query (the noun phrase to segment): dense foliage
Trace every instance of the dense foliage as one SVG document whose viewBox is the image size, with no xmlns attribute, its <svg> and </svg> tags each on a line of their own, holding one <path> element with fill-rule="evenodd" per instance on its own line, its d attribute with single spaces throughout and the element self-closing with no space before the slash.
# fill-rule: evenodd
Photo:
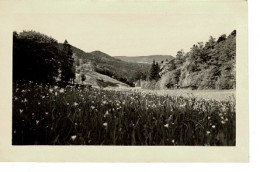
<svg viewBox="0 0 260 172">
<path fill-rule="evenodd" d="M 13 81 L 15 82 L 19 81 L 26 82 L 32 81 L 37 83 L 48 84 L 53 84 L 59 81 L 63 83 L 63 84 L 67 84 L 69 80 L 73 79 L 75 76 L 75 72 L 72 65 L 73 65 L 72 52 L 70 46 L 66 40 L 63 47 L 60 50 L 57 40 L 45 35 L 38 32 L 32 31 L 24 31 L 19 34 L 15 32 L 13 34 Z"/>
<path fill-rule="evenodd" d="M 69 144 L 82 145 L 223 145 L 232 146 L 236 145 L 236 122 L 235 99 L 218 101 L 214 100 L 206 100 L 192 97 L 188 98 L 180 97 L 164 96 L 128 91 L 119 91 L 94 89 L 80 89 L 70 86 L 65 88 L 53 87 L 38 85 L 32 83 L 24 85 L 14 85 L 13 110 L 13 145 L 32 145 L 36 144 L 45 145 L 65 145 Z"/>
<path fill-rule="evenodd" d="M 236 31 L 234 30 L 231 34 L 227 36 L 224 34 L 219 37 L 217 41 L 212 37 L 209 38 L 208 42 L 204 43 L 200 42 L 192 47 L 189 52 L 186 53 L 182 50 L 178 51 L 175 58 L 169 62 L 165 62 L 161 63 L 160 68 L 160 75 L 161 79 L 157 83 L 151 85 L 156 85 L 158 89 L 186 88 L 197 89 L 235 89 L 236 85 L 236 71 L 235 67 L 236 61 Z"/>
</svg>

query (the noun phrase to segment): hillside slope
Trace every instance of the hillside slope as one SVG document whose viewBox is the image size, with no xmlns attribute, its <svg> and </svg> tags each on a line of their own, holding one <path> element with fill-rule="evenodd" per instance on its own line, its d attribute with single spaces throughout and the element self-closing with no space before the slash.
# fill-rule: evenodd
<svg viewBox="0 0 260 172">
<path fill-rule="evenodd" d="M 149 72 L 150 66 L 150 64 L 145 64 L 131 63 L 120 60 L 113 57 L 100 51 L 95 51 L 88 53 L 85 52 L 73 46 L 72 45 L 72 50 L 74 55 L 74 59 L 76 67 L 77 68 L 76 73 L 85 73 L 88 71 L 94 71 L 101 74 L 108 76 L 114 79 L 124 83 L 128 85 L 133 86 L 133 82 L 137 80 L 136 76 L 141 73 L 145 75 Z M 87 68 L 87 70 L 84 69 Z"/>
</svg>

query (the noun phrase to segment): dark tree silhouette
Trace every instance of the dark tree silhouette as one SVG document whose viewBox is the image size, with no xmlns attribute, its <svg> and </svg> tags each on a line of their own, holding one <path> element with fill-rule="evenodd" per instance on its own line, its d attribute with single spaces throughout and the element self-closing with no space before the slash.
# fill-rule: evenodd
<svg viewBox="0 0 260 172">
<path fill-rule="evenodd" d="M 63 50 L 61 56 L 62 54 L 61 69 L 61 80 L 62 84 L 66 85 L 70 82 L 74 83 L 73 82 L 75 78 L 75 73 L 74 60 L 72 56 L 73 54 L 71 47 L 71 46 L 66 39 L 63 44 Z"/>
<path fill-rule="evenodd" d="M 58 76 L 59 63 L 60 59 L 58 46 L 58 42 L 54 39 L 38 32 L 32 31 L 24 31 L 19 34 L 15 32 L 13 34 L 13 80 L 14 82 L 18 81 L 22 81 L 26 82 L 31 81 L 44 84 L 51 84 L 55 83 L 55 80 Z"/>
</svg>

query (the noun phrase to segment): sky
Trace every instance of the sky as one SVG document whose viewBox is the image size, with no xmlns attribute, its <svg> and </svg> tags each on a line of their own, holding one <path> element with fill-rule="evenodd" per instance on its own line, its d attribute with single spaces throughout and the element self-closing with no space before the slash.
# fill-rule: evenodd
<svg viewBox="0 0 260 172">
<path fill-rule="evenodd" d="M 63 42 L 66 38 L 70 44 L 88 52 L 99 50 L 113 56 L 134 56 L 157 55 L 171 55 L 175 56 L 177 51 L 183 49 L 186 53 L 196 42 L 206 42 L 210 36 L 217 38 L 223 34 L 230 34 L 236 27 L 236 17 L 233 10 L 230 5 L 216 4 L 199 5 L 195 4 L 166 4 L 150 7 L 140 4 L 138 8 L 128 8 L 124 5 L 112 8 L 104 5 L 97 5 L 89 6 L 87 12 L 80 8 L 78 12 L 70 12 L 59 11 L 56 13 L 24 13 L 15 15 L 14 20 L 14 30 L 19 32 L 23 30 L 34 30 L 53 37 L 59 42 Z M 128 7 L 134 7 L 129 4 Z"/>
</svg>

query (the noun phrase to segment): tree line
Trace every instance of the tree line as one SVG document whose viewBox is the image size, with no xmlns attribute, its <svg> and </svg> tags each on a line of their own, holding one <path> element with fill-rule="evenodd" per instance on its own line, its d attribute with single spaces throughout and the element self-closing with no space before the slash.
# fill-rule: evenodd
<svg viewBox="0 0 260 172">
<path fill-rule="evenodd" d="M 62 47 L 59 46 L 57 41 L 51 37 L 34 31 L 24 31 L 20 33 L 13 32 L 13 81 L 16 82 L 29 82 L 29 81 L 41 84 L 55 84 L 66 85 L 73 82 L 75 77 L 75 69 L 73 57 L 73 53 L 70 45 L 67 40 L 65 40 Z"/>
<path fill-rule="evenodd" d="M 235 89 L 236 87 L 236 29 L 227 36 L 226 34 L 221 35 L 218 39 L 216 39 L 210 36 L 208 41 L 204 44 L 203 42 L 199 42 L 191 47 L 190 51 L 186 52 L 186 53 L 182 50 L 178 51 L 174 59 L 168 62 L 163 62 L 159 65 L 158 63 L 153 62 L 149 75 L 146 80 L 143 86 L 144 88 L 159 89 L 189 88 L 196 89 Z"/>
</svg>

